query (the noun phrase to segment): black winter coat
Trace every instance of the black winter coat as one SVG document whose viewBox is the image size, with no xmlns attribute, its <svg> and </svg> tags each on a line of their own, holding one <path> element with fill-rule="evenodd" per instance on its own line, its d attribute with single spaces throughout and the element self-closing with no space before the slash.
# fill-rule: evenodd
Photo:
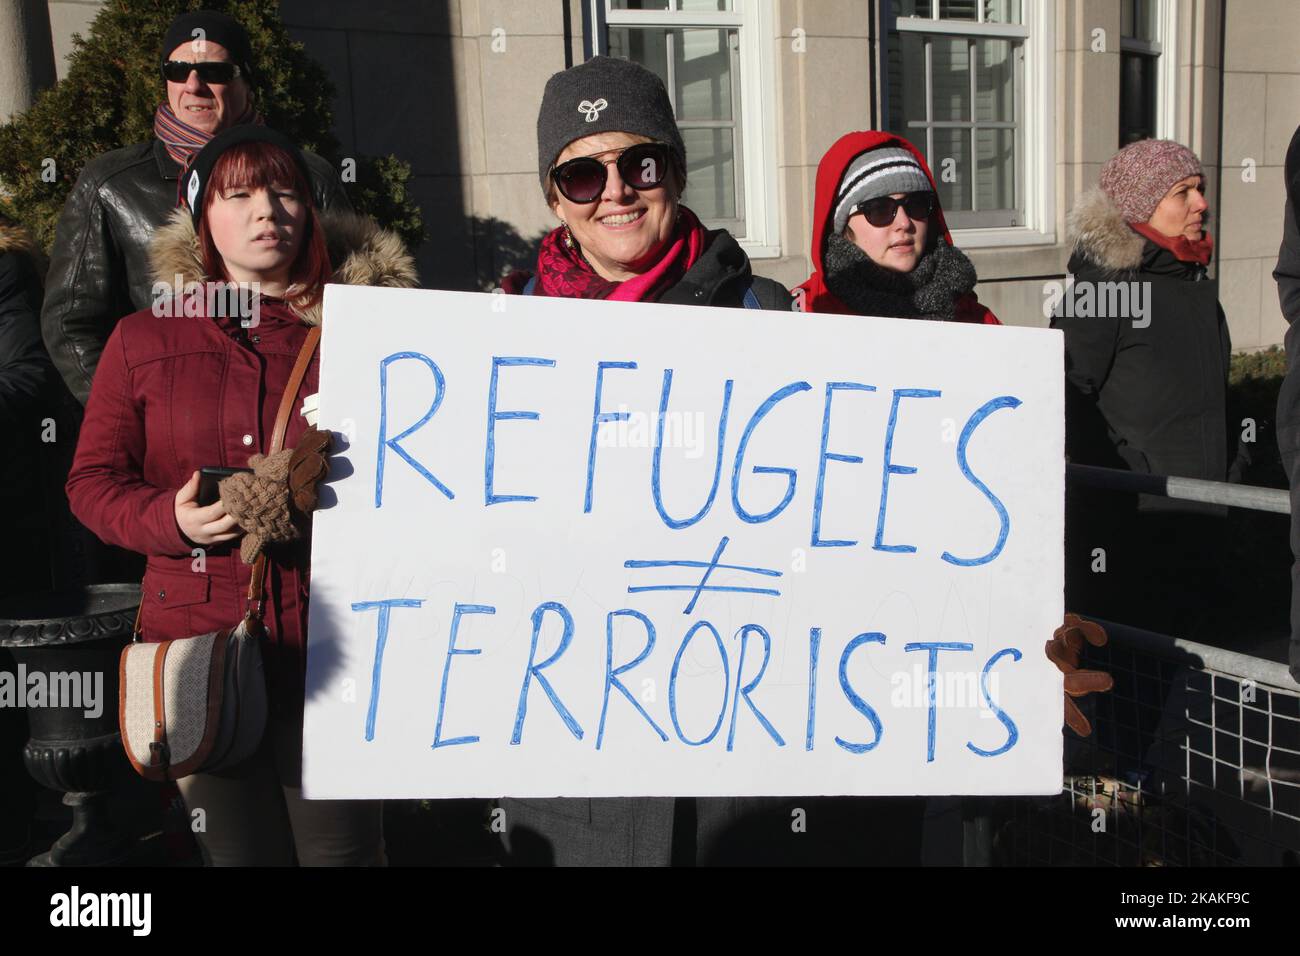
<svg viewBox="0 0 1300 956">
<path fill-rule="evenodd" d="M 0 222 L 0 439 L 5 450 L 0 456 L 0 509 L 8 518 L 17 547 L 9 549 L 0 565 L 0 596 L 49 589 L 51 551 L 54 536 L 47 521 L 59 503 L 56 457 L 73 439 L 62 403 L 69 402 L 42 343 L 38 318 L 41 305 L 43 256 L 23 230 Z"/>
<path fill-rule="evenodd" d="M 120 317 L 151 306 L 153 278 L 149 263 L 149 244 L 154 232 L 177 205 L 177 186 L 180 167 L 170 156 L 160 140 L 123 147 L 98 156 L 86 164 L 64 206 L 52 251 L 41 324 L 48 351 L 71 392 L 84 405 L 89 395 L 93 374 L 106 340 Z M 321 156 L 305 153 L 318 210 L 339 206 L 350 208 L 337 173 Z"/>
<path fill-rule="evenodd" d="M 1292 570 L 1290 667 L 1293 678 L 1300 682 L 1300 477 L 1297 473 L 1297 462 L 1300 457 L 1300 320 L 1300 249 L 1300 127 L 1291 140 L 1285 162 L 1285 176 L 1287 199 L 1284 215 L 1283 237 L 1277 265 L 1273 273 L 1278 286 L 1280 305 L 1289 326 L 1285 336 L 1287 372 L 1279 393 L 1277 408 L 1277 441 L 1290 486 L 1291 500 L 1291 548 L 1295 559 Z"/>
<path fill-rule="evenodd" d="M 41 276 L 42 256 L 22 230 L 0 223 L 0 431 L 10 449 L 18 433 L 25 430 L 41 417 L 42 405 L 54 383 L 54 370 L 41 339 L 39 320 L 42 293 Z"/>
<path fill-rule="evenodd" d="M 1226 418 L 1226 390 L 1231 346 L 1226 319 L 1218 301 L 1218 285 L 1199 264 L 1183 262 L 1130 228 L 1106 195 L 1096 188 L 1081 197 L 1071 215 L 1072 232 L 1078 237 L 1068 268 L 1074 276 L 1076 303 L 1085 283 L 1141 283 L 1141 300 L 1130 296 L 1127 313 L 1068 317 L 1060 306 L 1050 325 L 1064 330 L 1067 371 L 1067 449 L 1072 461 L 1156 474 L 1222 481 L 1227 477 L 1229 437 Z M 1142 510 L 1204 510 L 1197 507 L 1144 496 Z M 1094 285 L 1094 305 L 1107 297 Z M 1136 315 L 1135 303 L 1145 303 L 1144 316 Z"/>
</svg>

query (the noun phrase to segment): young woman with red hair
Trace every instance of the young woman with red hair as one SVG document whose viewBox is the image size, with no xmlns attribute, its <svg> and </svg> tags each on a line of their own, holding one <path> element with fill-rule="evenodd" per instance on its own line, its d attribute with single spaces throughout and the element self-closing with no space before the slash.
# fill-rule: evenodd
<svg viewBox="0 0 1300 956">
<path fill-rule="evenodd" d="M 183 638 L 231 626 L 244 615 L 253 556 L 263 549 L 267 559 L 262 647 L 270 712 L 261 748 L 255 756 L 230 772 L 193 774 L 177 781 L 190 812 L 202 808 L 207 826 L 195 835 L 212 865 L 286 865 L 360 865 L 383 863 L 381 803 L 302 800 L 299 782 L 311 521 L 290 509 L 288 481 L 275 486 L 271 501 L 293 515 L 293 531 L 273 535 L 235 507 L 228 478 L 215 504 L 199 505 L 199 468 L 246 466 L 269 445 L 280 401 L 311 326 L 320 324 L 325 282 L 414 287 L 414 264 L 396 236 L 351 213 L 317 214 L 302 154 L 288 139 L 264 127 L 241 124 L 214 137 L 181 175 L 183 204 L 154 238 L 152 257 L 157 282 L 187 291 L 120 320 L 106 345 L 95 376 L 67 489 L 74 514 L 105 542 L 146 555 L 140 627 L 145 642 Z M 283 447 L 293 448 L 309 427 L 301 414 L 291 414 Z M 308 368 L 299 394 L 309 396 L 317 390 L 318 351 Z M 246 309 L 228 308 L 234 298 L 215 294 L 231 284 L 244 288 Z"/>
</svg>

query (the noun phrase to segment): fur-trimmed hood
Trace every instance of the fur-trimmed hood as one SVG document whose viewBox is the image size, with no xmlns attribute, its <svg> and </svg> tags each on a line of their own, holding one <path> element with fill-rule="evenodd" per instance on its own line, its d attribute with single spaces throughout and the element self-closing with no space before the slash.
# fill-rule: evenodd
<svg viewBox="0 0 1300 956">
<path fill-rule="evenodd" d="M 22 227 L 0 218 L 0 254 L 11 253 L 26 256 L 32 263 L 43 281 L 48 265 L 48 260 L 44 253 L 28 231 Z"/>
<path fill-rule="evenodd" d="M 409 288 L 417 286 L 419 282 L 414 260 L 397 234 L 381 227 L 372 219 L 348 210 L 318 210 L 317 214 L 324 231 L 331 262 L 338 264 L 331 281 L 340 284 Z M 155 233 L 150 247 L 150 260 L 155 281 L 172 284 L 178 274 L 183 284 L 208 281 L 209 277 L 204 275 L 198 237 L 188 210 L 178 207 Z M 307 325 L 319 325 L 323 302 L 319 301 L 307 310 L 292 309 Z"/>
<path fill-rule="evenodd" d="M 1081 194 L 1077 199 L 1067 221 L 1068 236 L 1072 244 L 1074 255 L 1086 258 L 1102 269 L 1112 272 L 1134 271 L 1141 266 L 1146 239 L 1129 226 L 1112 200 L 1098 185 Z"/>
</svg>

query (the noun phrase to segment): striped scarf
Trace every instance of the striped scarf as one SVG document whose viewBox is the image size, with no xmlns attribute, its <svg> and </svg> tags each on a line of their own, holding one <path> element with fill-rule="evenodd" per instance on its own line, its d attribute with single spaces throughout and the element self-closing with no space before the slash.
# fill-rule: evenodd
<svg viewBox="0 0 1300 956">
<path fill-rule="evenodd" d="M 215 135 L 191 126 L 178 118 L 167 103 L 163 103 L 156 109 L 154 125 L 155 135 L 164 145 L 168 153 L 184 170 L 192 159 Z M 243 115 L 236 120 L 234 124 L 247 123 L 264 125 L 264 120 L 249 101 Z"/>
</svg>

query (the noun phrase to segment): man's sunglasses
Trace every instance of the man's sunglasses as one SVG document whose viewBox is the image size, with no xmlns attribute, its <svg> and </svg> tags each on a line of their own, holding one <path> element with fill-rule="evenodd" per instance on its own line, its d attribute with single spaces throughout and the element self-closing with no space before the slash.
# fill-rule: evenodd
<svg viewBox="0 0 1300 956">
<path fill-rule="evenodd" d="M 606 163 L 593 157 L 579 157 L 553 167 L 551 174 L 556 187 L 563 196 L 572 202 L 586 204 L 598 201 L 605 189 L 608 172 Z M 635 190 L 647 190 L 659 186 L 666 177 L 670 160 L 670 146 L 662 143 L 644 143 L 631 146 L 622 151 L 615 162 L 622 180 Z"/>
<path fill-rule="evenodd" d="M 893 223 L 900 205 L 911 220 L 924 221 L 933 213 L 935 205 L 933 192 L 917 192 L 908 194 L 901 200 L 888 196 L 879 197 L 858 204 L 855 209 L 863 214 L 871 225 L 880 228 L 887 227 Z"/>
<path fill-rule="evenodd" d="M 208 61 L 196 62 L 169 60 L 162 64 L 162 73 L 169 82 L 186 83 L 191 72 L 197 71 L 201 82 L 212 84 L 228 84 L 235 78 L 241 75 L 240 67 L 235 63 L 223 61 Z"/>
</svg>

